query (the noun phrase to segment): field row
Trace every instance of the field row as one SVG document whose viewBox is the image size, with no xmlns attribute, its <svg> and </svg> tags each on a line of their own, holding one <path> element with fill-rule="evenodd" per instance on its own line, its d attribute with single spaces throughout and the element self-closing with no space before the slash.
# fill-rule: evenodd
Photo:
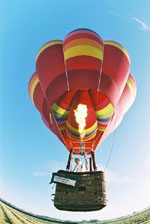
<svg viewBox="0 0 150 224">
<path fill-rule="evenodd" d="M 10 224 L 51 224 L 55 222 L 48 221 L 33 217 L 17 210 L 9 207 L 9 206 L 6 205 L 1 202 L 0 203 L 0 224 L 5 224 L 9 223 Z"/>
</svg>

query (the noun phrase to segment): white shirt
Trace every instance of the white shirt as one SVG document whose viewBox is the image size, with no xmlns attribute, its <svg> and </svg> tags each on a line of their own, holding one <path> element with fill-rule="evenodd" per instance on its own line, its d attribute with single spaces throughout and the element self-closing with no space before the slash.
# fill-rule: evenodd
<svg viewBox="0 0 150 224">
<path fill-rule="evenodd" d="M 81 160 L 79 163 L 80 164 L 77 164 L 73 170 L 75 172 L 85 172 L 86 170 L 85 165 L 84 167 L 84 163 L 83 165 Z"/>
</svg>

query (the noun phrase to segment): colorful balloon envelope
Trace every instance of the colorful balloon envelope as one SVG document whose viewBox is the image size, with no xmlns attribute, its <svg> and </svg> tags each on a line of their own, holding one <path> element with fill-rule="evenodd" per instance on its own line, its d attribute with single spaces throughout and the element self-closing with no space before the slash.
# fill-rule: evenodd
<svg viewBox="0 0 150 224">
<path fill-rule="evenodd" d="M 74 154 L 79 154 L 83 143 L 85 148 L 85 153 L 90 153 L 91 149 L 95 150 L 111 132 L 115 130 L 120 123 L 124 115 L 133 104 L 136 94 L 136 84 L 134 79 L 130 73 L 130 59 L 128 53 L 119 43 L 112 41 L 103 41 L 98 34 L 90 30 L 84 29 L 80 29 L 69 33 L 63 41 L 57 40 L 51 41 L 42 46 L 39 51 L 36 58 L 36 71 L 32 76 L 29 83 L 29 93 L 32 101 L 41 114 L 42 119 L 46 125 L 63 143 L 69 151 L 73 148 Z"/>
</svg>

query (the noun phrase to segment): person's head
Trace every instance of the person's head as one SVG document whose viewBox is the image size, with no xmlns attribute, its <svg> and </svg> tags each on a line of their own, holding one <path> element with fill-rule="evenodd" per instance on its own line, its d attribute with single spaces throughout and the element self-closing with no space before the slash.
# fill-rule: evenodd
<svg viewBox="0 0 150 224">
<path fill-rule="evenodd" d="M 80 164 L 81 162 L 80 158 L 75 158 L 75 160 L 76 164 Z"/>
</svg>

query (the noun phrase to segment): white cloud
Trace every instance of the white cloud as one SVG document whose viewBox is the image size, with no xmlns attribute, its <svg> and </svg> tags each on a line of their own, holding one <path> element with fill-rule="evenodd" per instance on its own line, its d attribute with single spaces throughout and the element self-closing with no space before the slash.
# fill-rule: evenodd
<svg viewBox="0 0 150 224">
<path fill-rule="evenodd" d="M 5 187 L 5 185 L 2 179 L 0 179 L 0 192 L 4 191 Z"/>
<path fill-rule="evenodd" d="M 145 161 L 145 165 L 146 167 L 150 167 L 150 152 L 147 152 L 146 158 Z"/>
<path fill-rule="evenodd" d="M 140 147 L 140 152 L 141 152 L 143 156 L 144 168 L 149 169 L 150 169 L 150 143 L 149 142 L 141 146 Z"/>
<path fill-rule="evenodd" d="M 113 182 L 118 184 L 127 183 L 130 181 L 129 177 L 125 176 L 121 176 L 119 175 L 115 172 L 111 170 L 106 170 L 106 180 L 108 183 L 112 183 Z"/>
<path fill-rule="evenodd" d="M 147 144 L 145 147 L 144 151 L 145 155 L 145 166 L 147 169 L 150 168 L 150 144 Z"/>
<path fill-rule="evenodd" d="M 56 172 L 61 169 L 64 169 L 66 164 L 62 162 L 60 162 L 56 161 L 48 160 L 44 162 L 39 166 L 37 167 L 33 173 L 34 176 L 38 177 L 47 176 L 51 175 L 52 172 Z"/>
<path fill-rule="evenodd" d="M 33 175 L 36 176 L 48 176 L 52 174 L 49 172 L 50 173 L 46 172 L 48 173 L 40 172 L 34 172 Z"/>
<path fill-rule="evenodd" d="M 136 211 L 144 209 L 146 207 L 150 206 L 150 179 L 145 177 L 143 179 L 139 180 L 139 182 L 134 184 L 132 187 L 132 190 L 130 192 L 129 204 L 132 210 L 134 209 Z M 137 202 L 138 200 L 138 204 Z"/>
<path fill-rule="evenodd" d="M 144 30 L 145 31 L 149 31 L 150 29 L 150 25 L 149 25 L 140 19 L 135 17 L 132 17 L 133 21 L 134 19 L 139 25 L 140 23 L 140 29 Z"/>
<path fill-rule="evenodd" d="M 123 19 L 127 21 L 130 21 L 131 19 L 135 21 L 140 25 L 140 29 L 144 31 L 150 31 L 150 24 L 148 24 L 142 20 L 136 17 L 132 17 L 128 15 L 125 15 L 124 13 L 124 15 L 120 13 L 115 11 L 109 10 L 108 13 L 109 14 L 116 17 L 120 19 Z"/>
<path fill-rule="evenodd" d="M 112 170 L 108 169 L 106 169 L 105 174 L 106 181 L 108 184 L 115 183 L 117 184 L 128 183 L 130 182 L 130 178 L 127 176 L 122 176 L 120 175 L 116 172 Z M 98 170 L 104 170 L 104 166 L 99 164 L 97 164 Z"/>
<path fill-rule="evenodd" d="M 8 192 L 7 186 L 4 181 L 3 181 L 1 177 L 0 178 L 0 197 L 5 200 L 9 200 L 10 192 Z"/>
</svg>

